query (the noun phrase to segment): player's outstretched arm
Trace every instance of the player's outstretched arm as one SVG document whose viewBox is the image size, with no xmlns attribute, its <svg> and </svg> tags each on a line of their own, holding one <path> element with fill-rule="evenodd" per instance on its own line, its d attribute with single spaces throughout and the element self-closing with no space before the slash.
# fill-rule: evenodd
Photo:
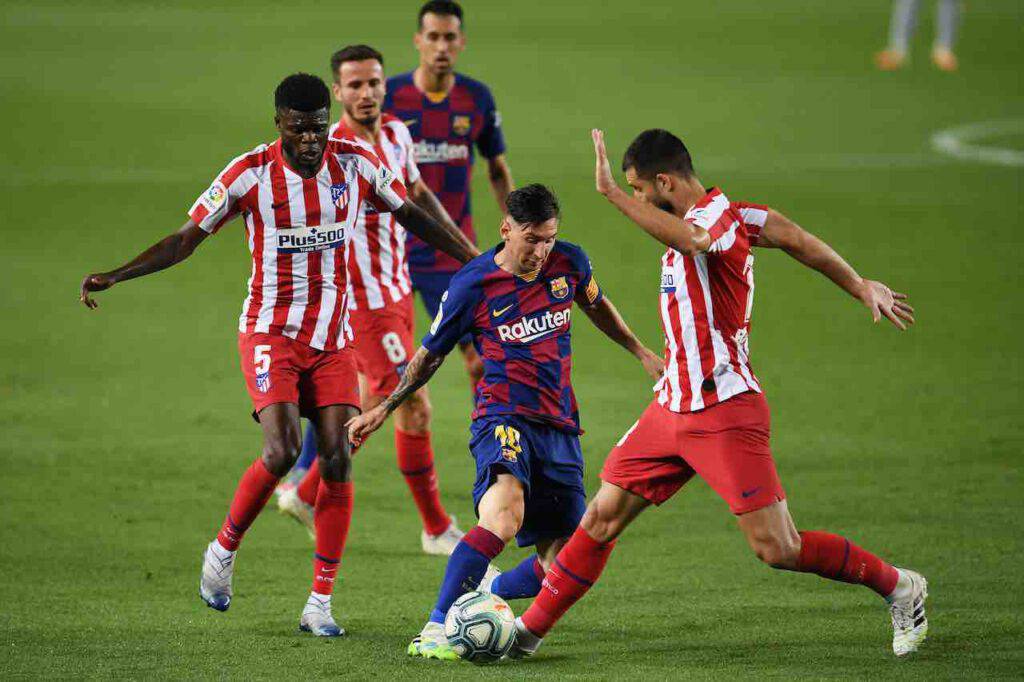
<svg viewBox="0 0 1024 682">
<path fill-rule="evenodd" d="M 186 259 L 209 234 L 200 228 L 190 219 L 177 231 L 169 235 L 146 250 L 127 263 L 112 271 L 87 275 L 82 282 L 80 290 L 80 301 L 90 309 L 98 308 L 98 304 L 89 294 L 108 289 L 119 282 L 147 275 L 165 269 Z"/>
<path fill-rule="evenodd" d="M 594 128 L 592 134 L 596 157 L 595 180 L 596 189 L 623 213 L 657 241 L 686 255 L 707 251 L 711 245 L 711 237 L 707 230 L 657 207 L 635 198 L 620 188 L 614 179 L 608 159 L 602 131 Z"/>
<path fill-rule="evenodd" d="M 863 303 L 871 312 L 873 319 L 876 323 L 884 316 L 902 331 L 915 322 L 913 307 L 908 303 L 906 294 L 892 291 L 885 283 L 865 279 L 830 246 L 818 237 L 805 230 L 777 211 L 769 208 L 767 218 L 756 243 L 758 247 L 779 248 L 804 265 L 820 272 L 849 294 Z"/>
<path fill-rule="evenodd" d="M 443 362 L 445 356 L 432 353 L 421 346 L 408 364 L 398 385 L 384 401 L 372 409 L 348 421 L 349 439 L 353 445 L 359 445 L 385 422 L 388 416 L 409 396 L 428 382 Z"/>
<path fill-rule="evenodd" d="M 406 200 L 402 206 L 392 213 L 402 226 L 429 244 L 444 252 L 463 263 L 465 263 L 480 254 L 479 250 L 472 243 L 450 220 L 446 223 L 438 221 L 412 201 Z"/>
<path fill-rule="evenodd" d="M 589 306 L 582 306 L 585 313 L 596 327 L 610 339 L 627 350 L 639 360 L 647 374 L 655 380 L 660 379 L 664 371 L 664 360 L 645 346 L 641 342 L 630 328 L 607 296 L 603 296 L 596 304 Z"/>
</svg>

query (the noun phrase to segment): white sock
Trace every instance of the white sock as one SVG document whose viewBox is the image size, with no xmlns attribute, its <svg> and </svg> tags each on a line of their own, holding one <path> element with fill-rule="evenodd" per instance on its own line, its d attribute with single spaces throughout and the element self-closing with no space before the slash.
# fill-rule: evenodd
<svg viewBox="0 0 1024 682">
<path fill-rule="evenodd" d="M 221 560 L 226 560 L 231 558 L 235 555 L 235 550 L 228 550 L 221 545 L 218 539 L 216 539 L 210 543 L 210 548 L 216 557 Z"/>
<path fill-rule="evenodd" d="M 902 569 L 896 568 L 898 575 L 898 580 L 896 586 L 891 594 L 885 598 L 890 603 L 895 601 L 907 599 L 913 594 L 913 582 L 909 574 Z"/>
<path fill-rule="evenodd" d="M 313 609 L 323 611 L 330 611 L 331 607 L 331 599 L 332 595 L 327 595 L 311 592 L 306 604 L 306 610 Z"/>
</svg>

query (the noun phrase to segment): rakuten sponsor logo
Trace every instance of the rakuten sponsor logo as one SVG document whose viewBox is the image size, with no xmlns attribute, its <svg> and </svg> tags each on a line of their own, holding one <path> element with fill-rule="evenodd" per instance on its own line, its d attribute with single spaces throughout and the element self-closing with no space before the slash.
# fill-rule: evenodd
<svg viewBox="0 0 1024 682">
<path fill-rule="evenodd" d="M 447 142 L 433 143 L 432 142 L 420 141 L 415 146 L 416 161 L 418 164 L 429 163 L 442 163 L 455 160 L 465 160 L 469 158 L 469 147 L 464 144 L 451 144 Z"/>
<path fill-rule="evenodd" d="M 497 329 L 501 341 L 523 343 L 538 339 L 563 328 L 568 328 L 570 320 L 571 309 L 566 309 L 555 312 L 548 310 L 542 315 L 530 318 L 524 318 L 512 324 L 499 325 Z"/>
</svg>

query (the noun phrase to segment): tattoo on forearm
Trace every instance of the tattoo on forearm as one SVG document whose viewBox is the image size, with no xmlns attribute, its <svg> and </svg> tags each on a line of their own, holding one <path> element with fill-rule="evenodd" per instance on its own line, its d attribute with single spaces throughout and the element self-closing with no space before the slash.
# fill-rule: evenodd
<svg viewBox="0 0 1024 682">
<path fill-rule="evenodd" d="M 435 355 L 421 348 L 414 356 L 407 366 L 397 387 L 381 404 L 384 410 L 389 414 L 410 395 L 427 383 L 443 362 L 444 356 Z"/>
</svg>

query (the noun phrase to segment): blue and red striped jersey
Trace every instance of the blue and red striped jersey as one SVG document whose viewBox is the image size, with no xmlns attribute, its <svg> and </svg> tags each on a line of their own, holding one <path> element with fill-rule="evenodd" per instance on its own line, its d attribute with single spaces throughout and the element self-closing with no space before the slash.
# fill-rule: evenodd
<svg viewBox="0 0 1024 682">
<path fill-rule="evenodd" d="M 430 352 L 446 356 L 464 335 L 471 334 L 484 365 L 484 375 L 476 387 L 474 418 L 498 414 L 515 414 L 576 433 L 580 431 L 577 403 L 571 384 L 571 314 L 573 300 L 583 306 L 591 306 L 601 301 L 602 293 L 593 275 L 589 259 L 579 246 L 558 240 L 542 266 L 533 278 L 523 278 L 501 269 L 493 260 L 503 244 L 489 250 L 468 263 L 453 276 L 431 327 L 421 344 Z"/>
<path fill-rule="evenodd" d="M 476 242 L 471 213 L 470 192 L 471 171 L 475 156 L 474 146 L 486 158 L 492 158 L 506 152 L 500 117 L 491 92 L 483 83 L 456 73 L 454 85 L 442 100 L 431 99 L 415 85 L 412 71 L 391 77 L 387 80 L 384 111 L 400 119 L 408 128 L 415 144 L 415 159 L 425 183 L 437 196 L 453 220 L 472 241 Z M 406 249 L 411 272 L 454 272 L 462 266 L 458 261 L 428 245 L 410 233 Z"/>
</svg>

